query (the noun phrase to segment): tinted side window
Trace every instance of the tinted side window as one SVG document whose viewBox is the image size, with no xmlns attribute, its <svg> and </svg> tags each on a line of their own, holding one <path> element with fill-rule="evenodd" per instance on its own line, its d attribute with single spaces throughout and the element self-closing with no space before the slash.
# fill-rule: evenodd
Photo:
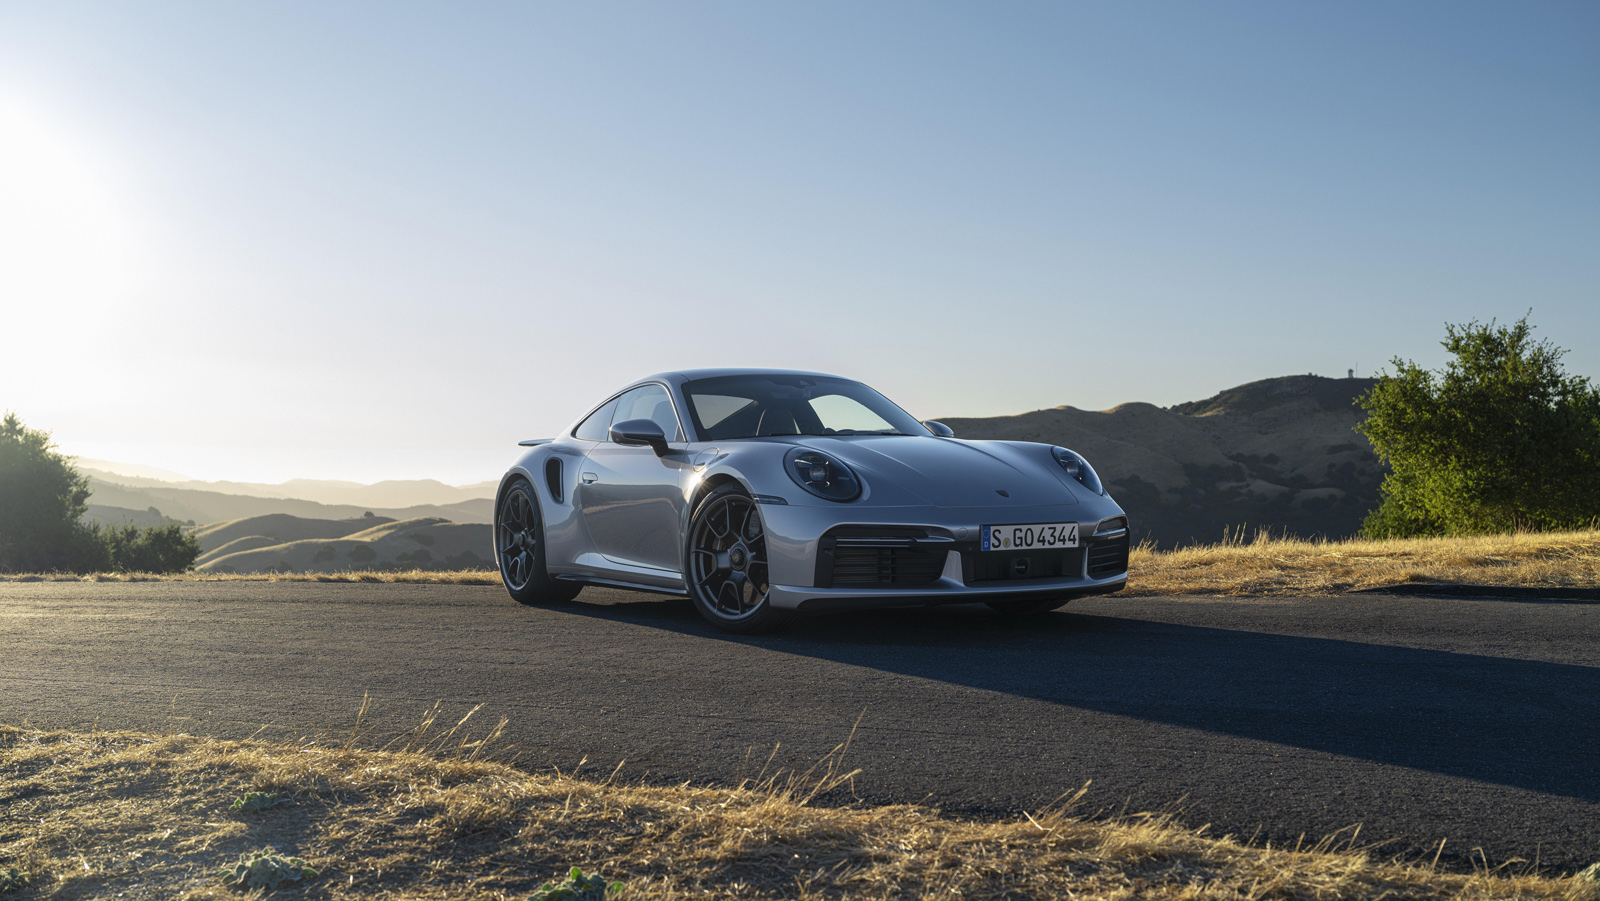
<svg viewBox="0 0 1600 901">
<path fill-rule="evenodd" d="M 592 441 L 604 441 L 608 439 L 608 431 L 611 424 L 613 414 L 617 406 L 618 399 L 612 399 L 593 413 L 577 426 L 573 433 L 574 437 Z"/>
<path fill-rule="evenodd" d="M 612 422 L 623 422 L 636 419 L 649 419 L 659 424 L 668 441 L 681 441 L 679 426 L 673 406 L 667 391 L 659 385 L 645 385 L 627 392 L 618 398 L 617 409 Z"/>
</svg>

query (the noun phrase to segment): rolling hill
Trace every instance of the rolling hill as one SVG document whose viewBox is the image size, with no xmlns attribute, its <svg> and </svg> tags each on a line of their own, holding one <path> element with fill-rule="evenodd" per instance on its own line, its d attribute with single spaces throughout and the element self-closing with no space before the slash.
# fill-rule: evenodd
<svg viewBox="0 0 1600 901">
<path fill-rule="evenodd" d="M 395 509 L 423 506 L 447 506 L 482 498 L 492 498 L 498 485 L 496 480 L 454 487 L 436 480 L 388 480 L 370 484 L 336 480 L 296 479 L 274 484 L 233 481 L 202 481 L 156 468 L 85 458 L 73 458 L 78 471 L 98 480 L 134 488 L 178 489 L 255 497 L 309 501 L 324 505 Z"/>
<path fill-rule="evenodd" d="M 491 521 L 493 499 L 488 497 L 458 501 L 447 504 L 429 504 L 404 507 L 387 507 L 344 504 L 332 505 L 302 499 L 265 497 L 168 486 L 172 483 L 150 481 L 147 485 L 129 485 L 117 480 L 130 478 L 87 472 L 91 479 L 91 501 L 98 506 L 143 510 L 156 507 L 165 517 L 198 525 L 272 513 L 282 513 L 305 518 L 339 520 L 360 517 L 367 512 L 397 520 L 433 517 L 468 523 L 487 523 Z"/>
<path fill-rule="evenodd" d="M 494 568 L 490 524 L 457 524 L 436 518 L 420 518 L 401 521 L 362 520 L 324 521 L 265 515 L 219 524 L 199 532 L 208 551 L 197 563 L 197 571 L 219 573 L 283 572 L 302 573 L 405 569 L 446 570 Z"/>
<path fill-rule="evenodd" d="M 282 514 L 266 514 L 210 524 L 195 529 L 192 534 L 200 541 L 203 551 L 208 555 L 236 542 L 252 538 L 265 538 L 277 543 L 305 540 L 341 538 L 382 525 L 394 522 L 392 518 L 370 516 L 341 520 L 314 519 Z"/>
<path fill-rule="evenodd" d="M 1364 437 L 1352 429 L 1364 415 L 1354 401 L 1376 382 L 1372 379 L 1332 379 L 1308 375 L 1268 379 L 1228 389 L 1210 398 L 1164 408 L 1132 402 L 1104 411 L 1088 411 L 1066 406 L 1003 417 L 943 419 L 960 437 L 1038 441 L 1074 448 L 1088 458 L 1129 516 L 1136 540 L 1149 539 L 1161 547 L 1220 540 L 1226 530 L 1267 528 L 1278 534 L 1338 537 L 1356 533 L 1366 513 L 1377 506 L 1384 469 Z"/>
</svg>

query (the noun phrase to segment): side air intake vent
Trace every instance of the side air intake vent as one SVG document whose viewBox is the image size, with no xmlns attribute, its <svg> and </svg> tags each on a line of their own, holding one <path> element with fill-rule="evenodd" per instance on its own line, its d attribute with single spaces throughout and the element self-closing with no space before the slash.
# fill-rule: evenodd
<svg viewBox="0 0 1600 901">
<path fill-rule="evenodd" d="M 563 482 L 562 477 L 563 471 L 562 462 L 559 457 L 552 457 L 546 461 L 544 469 L 547 486 L 550 494 L 556 502 L 560 503 L 564 502 L 562 486 Z"/>
<path fill-rule="evenodd" d="M 1093 579 L 1101 579 L 1126 572 L 1128 567 L 1129 547 L 1129 539 L 1125 531 L 1120 537 L 1109 540 L 1092 541 L 1088 546 L 1087 576 Z"/>
</svg>

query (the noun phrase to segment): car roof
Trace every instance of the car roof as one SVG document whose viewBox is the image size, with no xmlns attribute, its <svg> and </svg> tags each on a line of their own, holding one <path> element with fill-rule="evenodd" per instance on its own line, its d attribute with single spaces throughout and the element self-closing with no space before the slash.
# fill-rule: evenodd
<svg viewBox="0 0 1600 901">
<path fill-rule="evenodd" d="M 776 375 L 833 378 L 846 378 L 826 373 L 809 371 L 766 368 L 735 368 L 731 367 L 682 370 L 658 373 L 639 379 L 627 387 L 631 388 L 640 385 L 655 382 L 662 382 L 680 387 L 684 382 L 707 378 L 744 375 Z"/>
</svg>

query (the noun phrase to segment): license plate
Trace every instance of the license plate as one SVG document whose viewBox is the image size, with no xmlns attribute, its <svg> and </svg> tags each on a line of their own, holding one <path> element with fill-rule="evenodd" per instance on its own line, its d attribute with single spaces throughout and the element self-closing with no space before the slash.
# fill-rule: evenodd
<svg viewBox="0 0 1600 901">
<path fill-rule="evenodd" d="M 986 551 L 1004 551 L 1079 547 L 1078 523 L 1061 523 L 981 526 L 981 550 Z"/>
</svg>

